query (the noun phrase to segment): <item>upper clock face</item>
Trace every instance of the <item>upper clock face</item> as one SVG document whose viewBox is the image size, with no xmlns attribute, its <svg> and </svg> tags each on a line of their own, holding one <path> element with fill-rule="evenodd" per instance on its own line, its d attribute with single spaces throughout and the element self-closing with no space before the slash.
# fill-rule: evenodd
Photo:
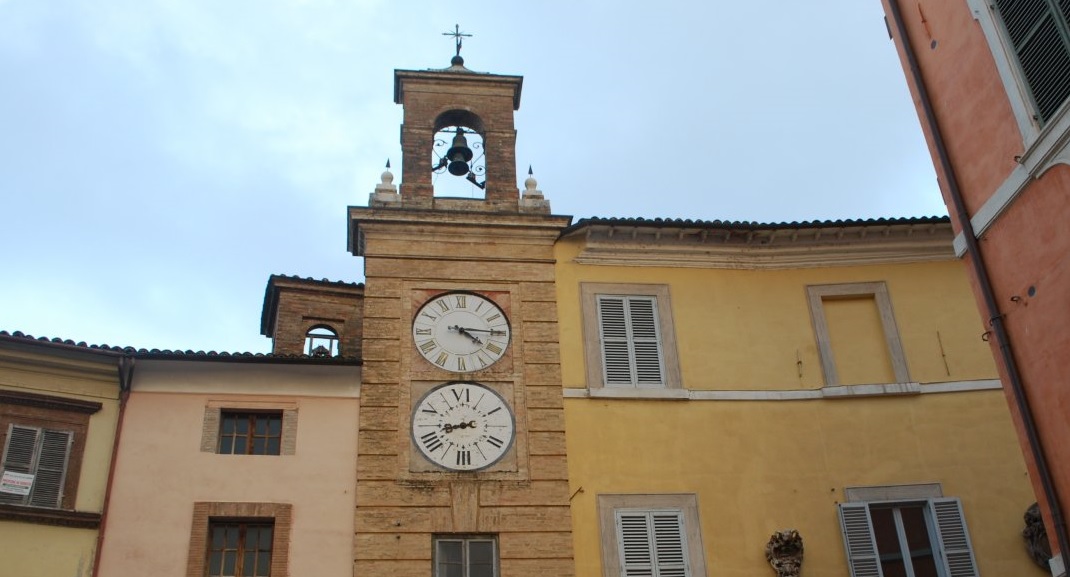
<svg viewBox="0 0 1070 577">
<path fill-rule="evenodd" d="M 478 383 L 458 382 L 437 386 L 424 395 L 414 409 L 412 420 L 412 439 L 426 459 L 444 468 L 457 471 L 475 471 L 491 466 L 505 455 L 513 442 L 515 425 L 513 415 L 506 401 L 495 391 Z"/>
<path fill-rule="evenodd" d="M 460 373 L 481 370 L 497 362 L 505 353 L 510 341 L 510 327 L 504 312 L 491 300 L 478 294 L 463 292 L 454 292 L 435 296 L 421 306 L 414 319 L 412 331 L 415 346 L 421 355 L 430 362 L 448 371 Z"/>
</svg>

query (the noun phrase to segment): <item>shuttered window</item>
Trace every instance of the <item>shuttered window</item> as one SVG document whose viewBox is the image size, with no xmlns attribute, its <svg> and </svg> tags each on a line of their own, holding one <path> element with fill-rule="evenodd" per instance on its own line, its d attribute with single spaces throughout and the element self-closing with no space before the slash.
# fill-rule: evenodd
<svg viewBox="0 0 1070 577">
<path fill-rule="evenodd" d="M 607 386 L 660 387 L 665 385 L 663 356 L 656 297 L 628 295 L 598 295 L 597 299 L 604 382 Z"/>
<path fill-rule="evenodd" d="M 904 503 L 846 503 L 839 505 L 841 526 L 850 570 L 852 577 L 884 577 L 888 575 L 903 575 L 909 577 L 977 577 L 978 573 L 960 501 L 952 498 L 934 498 L 928 500 Z"/>
<path fill-rule="evenodd" d="M 688 553 L 683 514 L 680 510 L 666 509 L 644 510 L 625 510 L 615 511 L 618 545 L 620 557 L 621 577 L 687 577 L 691 575 L 688 559 Z"/>
<path fill-rule="evenodd" d="M 0 503 L 52 508 L 59 508 L 62 502 L 64 484 L 73 438 L 72 432 L 10 424 L 8 428 L 2 463 L 3 473 L 11 473 L 10 480 L 28 480 L 30 485 L 28 493 L 10 486 L 0 491 Z"/>
<path fill-rule="evenodd" d="M 1051 118 L 1070 94 L 1070 0 L 995 0 L 994 4 L 1027 83 L 1036 111 L 1036 118 L 1042 125 Z"/>
</svg>

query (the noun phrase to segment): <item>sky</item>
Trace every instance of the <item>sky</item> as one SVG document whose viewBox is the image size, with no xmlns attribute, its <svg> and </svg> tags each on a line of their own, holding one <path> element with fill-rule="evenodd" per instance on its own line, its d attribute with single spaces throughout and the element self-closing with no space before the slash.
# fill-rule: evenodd
<svg viewBox="0 0 1070 577">
<path fill-rule="evenodd" d="M 363 281 L 363 261 L 346 251 L 346 207 L 366 205 L 388 158 L 402 183 L 399 137 L 402 109 L 393 102 L 393 70 L 446 68 L 453 53 L 453 25 L 469 34 L 461 53 L 471 70 L 524 76 L 521 109 L 516 113 L 518 180 L 530 165 L 555 214 L 589 217 L 653 217 L 766 222 L 947 215 L 879 0 L 825 0 L 821 2 L 665 0 L 654 4 L 596 0 L 426 2 L 390 0 L 0 0 L 0 330 L 112 346 L 193 351 L 270 352 L 270 340 L 259 334 L 264 289 L 271 273 L 352 282 Z"/>
</svg>

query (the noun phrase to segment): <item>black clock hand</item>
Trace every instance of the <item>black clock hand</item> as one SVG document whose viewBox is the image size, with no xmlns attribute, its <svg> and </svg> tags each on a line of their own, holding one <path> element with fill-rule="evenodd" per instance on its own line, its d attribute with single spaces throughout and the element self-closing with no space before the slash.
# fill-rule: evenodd
<svg viewBox="0 0 1070 577">
<path fill-rule="evenodd" d="M 483 344 L 481 340 L 476 336 L 468 331 L 477 330 L 479 329 L 470 329 L 457 325 L 448 327 L 450 330 L 455 330 L 461 334 L 468 337 L 474 342 L 481 345 Z"/>
<path fill-rule="evenodd" d="M 464 328 L 463 331 L 478 332 L 484 332 L 488 333 L 492 335 L 504 335 L 506 334 L 504 330 L 484 329 L 468 328 Z"/>
</svg>

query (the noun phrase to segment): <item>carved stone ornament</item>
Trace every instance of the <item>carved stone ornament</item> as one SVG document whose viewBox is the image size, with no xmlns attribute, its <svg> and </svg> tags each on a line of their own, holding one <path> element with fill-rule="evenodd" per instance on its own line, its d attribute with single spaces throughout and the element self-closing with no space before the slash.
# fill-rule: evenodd
<svg viewBox="0 0 1070 577">
<path fill-rule="evenodd" d="M 1049 562 L 1052 557 L 1051 548 L 1038 504 L 1034 503 L 1024 513 L 1025 528 L 1021 531 L 1029 555 L 1037 565 L 1045 569 L 1049 569 Z"/>
<path fill-rule="evenodd" d="M 766 558 L 776 572 L 778 577 L 799 577 L 803 556 L 803 541 L 797 530 L 791 529 L 776 532 L 770 538 L 765 550 Z"/>
</svg>

